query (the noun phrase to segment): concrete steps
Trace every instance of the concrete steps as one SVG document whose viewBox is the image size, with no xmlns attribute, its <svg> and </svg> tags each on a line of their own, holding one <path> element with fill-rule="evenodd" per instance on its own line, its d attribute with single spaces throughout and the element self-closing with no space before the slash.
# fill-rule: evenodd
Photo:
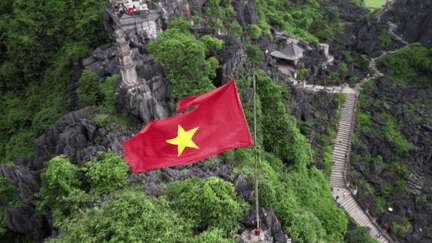
<svg viewBox="0 0 432 243">
<path fill-rule="evenodd" d="M 333 196 L 337 202 L 358 225 L 370 228 L 370 234 L 381 243 L 389 243 L 384 237 L 379 237 L 379 229 L 377 229 L 354 199 L 350 191 L 346 188 L 345 179 L 347 163 L 350 158 L 346 157 L 350 154 L 351 148 L 351 136 L 353 127 L 356 98 L 356 93 L 346 94 L 346 100 L 341 110 L 341 115 L 339 123 L 338 123 L 336 139 L 332 154 L 332 158 L 333 164 L 330 179 L 330 183 L 333 190 Z"/>
</svg>

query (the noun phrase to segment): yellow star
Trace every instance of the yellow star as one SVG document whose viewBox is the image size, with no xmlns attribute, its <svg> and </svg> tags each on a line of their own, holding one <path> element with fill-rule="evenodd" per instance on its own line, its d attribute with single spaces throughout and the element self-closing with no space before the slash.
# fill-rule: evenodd
<svg viewBox="0 0 432 243">
<path fill-rule="evenodd" d="M 178 145 L 178 157 L 180 157 L 186 147 L 190 148 L 199 149 L 199 147 L 193 142 L 192 138 L 196 132 L 199 128 L 199 127 L 194 128 L 188 131 L 185 131 L 179 124 L 178 126 L 178 132 L 177 137 L 172 139 L 166 140 L 167 144 Z"/>
</svg>

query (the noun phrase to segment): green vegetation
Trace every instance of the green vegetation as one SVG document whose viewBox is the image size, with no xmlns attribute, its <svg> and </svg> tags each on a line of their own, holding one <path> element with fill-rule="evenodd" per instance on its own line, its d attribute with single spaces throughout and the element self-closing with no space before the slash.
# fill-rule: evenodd
<svg viewBox="0 0 432 243">
<path fill-rule="evenodd" d="M 264 55 L 262 51 L 258 46 L 251 44 L 247 44 L 245 47 L 249 63 L 250 63 L 255 67 L 256 67 L 261 64 L 264 58 Z"/>
<path fill-rule="evenodd" d="M 207 58 L 206 54 L 208 51 L 207 45 L 210 45 L 211 50 L 216 49 L 220 47 L 220 43 L 212 39 L 204 37 L 203 42 L 195 38 L 193 34 L 186 30 L 175 28 L 171 28 L 161 34 L 157 41 L 149 44 L 147 48 L 155 57 L 157 61 L 161 64 L 168 79 L 172 85 L 173 89 L 171 94 L 174 98 L 179 99 L 189 95 L 200 93 L 208 90 L 214 87 L 210 80 L 216 76 L 215 71 L 219 64 L 216 58 L 212 57 Z"/>
<path fill-rule="evenodd" d="M 365 227 L 356 227 L 354 230 L 350 231 L 349 230 L 347 234 L 345 237 L 345 242 L 348 243 L 377 243 L 378 241 L 372 238 L 369 233 L 369 229 Z"/>
<path fill-rule="evenodd" d="M 138 191 L 126 191 L 119 193 L 112 199 L 102 203 L 99 207 L 89 208 L 84 210 L 66 222 L 60 230 L 60 235 L 48 242 L 102 242 L 106 241 L 119 242 L 158 242 L 162 243 L 167 242 L 186 242 L 185 239 L 189 234 L 187 230 L 188 226 L 174 211 L 170 209 L 167 201 L 163 199 L 158 199 L 150 198 L 143 193 Z"/>
<path fill-rule="evenodd" d="M 380 47 L 383 48 L 391 44 L 392 44 L 392 37 L 388 31 L 381 31 L 378 36 L 379 42 Z"/>
<path fill-rule="evenodd" d="M 104 2 L 95 0 L 82 0 L 76 1 L 68 0 L 28 1 L 10 0 L 1 2 L 0 28 L 1 32 L 0 41 L 0 105 L 2 109 L 0 116 L 0 163 L 10 162 L 21 156 L 32 156 L 32 141 L 57 120 L 65 111 L 67 103 L 64 98 L 66 93 L 66 87 L 72 73 L 72 63 L 87 55 L 90 48 L 102 43 L 103 39 L 101 33 L 100 20 L 101 14 L 105 7 Z"/>
<path fill-rule="evenodd" d="M 88 170 L 86 174 L 89 179 L 90 185 L 92 190 L 96 193 L 109 193 L 121 188 L 122 188 L 126 185 L 129 168 L 127 164 L 121 159 L 119 155 L 110 152 L 105 154 L 98 160 L 93 160 L 88 163 Z"/>
<path fill-rule="evenodd" d="M 168 186 L 168 196 L 174 208 L 179 212 L 187 219 L 191 221 L 193 226 L 200 229 L 211 228 L 218 228 L 226 234 L 233 236 L 238 231 L 238 223 L 241 218 L 246 208 L 238 202 L 235 195 L 234 188 L 232 184 L 216 177 L 211 177 L 205 180 L 194 179 L 173 183 Z"/>
<path fill-rule="evenodd" d="M 283 0 L 257 0 L 257 9 L 259 21 L 259 27 L 269 34 L 269 25 L 276 27 L 283 31 L 296 35 L 310 41 L 328 41 L 332 39 L 337 32 L 343 30 L 343 24 L 338 15 L 338 11 L 334 7 L 324 4 L 316 0 L 287 2 Z"/>
<path fill-rule="evenodd" d="M 248 31 L 250 37 L 255 40 L 260 38 L 260 37 L 262 33 L 262 32 L 259 26 L 255 25 L 250 25 Z"/>
<path fill-rule="evenodd" d="M 388 74 L 390 77 L 392 79 L 399 82 L 399 84 L 405 84 L 413 82 L 426 85 L 430 87 L 432 84 L 430 77 L 432 76 L 432 49 L 425 47 L 420 44 L 413 44 L 408 47 L 402 49 L 396 53 L 386 56 L 379 60 L 377 64 L 386 66 L 388 69 Z"/>
<path fill-rule="evenodd" d="M 231 180 L 239 173 L 251 181 L 254 175 L 254 155 L 250 147 L 226 152 L 221 156 L 208 159 L 203 164 L 207 166 L 228 162 L 233 169 L 228 181 L 214 176 L 206 179 L 194 178 L 165 184 L 161 181 L 161 193 L 159 197 L 150 197 L 139 187 L 128 184 L 128 166 L 119 156 L 111 152 L 99 154 L 82 165 L 74 164 L 69 158 L 59 156 L 47 161 L 41 175 L 41 188 L 31 201 L 39 211 L 52 214 L 52 222 L 58 234 L 48 242 L 137 242 L 160 242 L 233 243 L 245 212 L 253 206 L 236 194 Z M 0 11 L 10 12 L 0 18 L 0 52 L 0 104 L 5 110 L 0 116 L 0 161 L 11 161 L 20 156 L 32 156 L 32 141 L 50 127 L 66 110 L 65 95 L 74 64 L 87 55 L 90 49 L 103 42 L 99 23 L 104 4 L 97 0 L 31 1 L 12 0 L 0 3 Z M 273 208 L 284 229 L 296 242 L 342 242 L 347 228 L 347 217 L 333 202 L 327 177 L 331 162 L 330 132 L 317 138 L 323 146 L 324 172 L 315 167 L 316 154 L 303 133 L 303 129 L 314 124 L 301 124 L 289 113 L 287 87 L 274 81 L 262 71 L 256 71 L 258 90 L 257 104 L 258 122 L 259 180 L 261 191 L 259 200 L 264 206 Z M 232 1 L 209 0 L 202 14 L 209 16 L 209 26 L 239 38 L 245 32 L 254 43 L 244 43 L 250 67 L 258 68 L 264 57 L 262 50 L 255 44 L 262 35 L 270 32 L 269 25 L 313 41 L 329 40 L 344 27 L 333 9 L 315 0 L 291 2 L 276 0 L 258 0 L 259 24 L 242 27 L 236 20 Z M 164 73 L 171 84 L 172 98 L 176 99 L 206 91 L 214 87 L 212 83 L 219 65 L 216 57 L 224 49 L 224 42 L 214 36 L 194 34 L 189 20 L 178 18 L 168 23 L 168 29 L 146 48 L 162 66 Z M 80 108 L 97 106 L 93 119 L 98 128 L 113 129 L 112 123 L 124 124 L 124 120 L 115 111 L 114 88 L 119 76 L 100 79 L 92 72 L 84 70 L 78 82 L 77 93 Z M 0 177 L 0 209 L 19 206 L 19 200 L 13 187 Z M 252 121 L 251 82 L 249 77 L 242 77 L 237 80 L 249 125 Z M 390 135 L 400 142 L 393 132 L 396 127 L 391 124 Z M 7 233 L 0 223 L 0 235 Z M 347 67 L 342 64 L 340 70 L 347 72 Z M 200 18 L 193 18 L 199 23 Z"/>
<path fill-rule="evenodd" d="M 384 6 L 385 4 L 388 0 L 352 0 L 350 1 L 360 6 L 366 7 L 367 8 L 372 11 L 376 10 Z"/>
<path fill-rule="evenodd" d="M 411 231 L 412 226 L 411 225 L 407 218 L 403 218 L 397 222 L 395 222 L 391 225 L 390 230 L 391 233 L 401 237 L 405 236 L 409 231 Z"/>
<path fill-rule="evenodd" d="M 14 186 L 10 184 L 8 180 L 2 176 L 0 176 L 0 230 L 0 237 L 6 239 L 6 232 L 7 234 L 6 226 L 4 222 L 4 216 L 6 208 L 14 208 L 19 206 L 20 202 L 20 200 Z"/>
<path fill-rule="evenodd" d="M 381 8 L 386 2 L 388 0 L 363 0 L 364 4 L 364 6 L 368 8 L 373 10 Z"/>
<path fill-rule="evenodd" d="M 357 128 L 351 164 L 352 169 L 351 174 L 353 181 L 359 188 L 359 199 L 372 200 L 369 211 L 377 217 L 386 212 L 388 207 L 397 207 L 401 201 L 409 200 L 413 192 L 413 188 L 409 187 L 408 178 L 414 167 L 419 154 L 430 154 L 432 149 L 424 146 L 431 140 L 419 130 L 423 125 L 432 125 L 431 112 L 427 107 L 432 97 L 430 91 L 431 87 L 432 67 L 431 63 L 432 50 L 419 44 L 413 44 L 394 53 L 389 54 L 378 60 L 378 64 L 381 70 L 385 70 L 386 74 L 385 78 L 369 81 L 364 84 L 362 92 L 359 98 L 359 111 L 357 115 Z M 411 232 L 412 227 L 410 223 L 413 219 L 394 211 L 395 217 L 392 221 L 386 222 L 390 227 L 390 233 L 402 237 Z M 379 183 L 373 180 L 378 177 L 380 178 Z"/>
<path fill-rule="evenodd" d="M 215 55 L 224 48 L 224 41 L 216 38 L 210 35 L 203 35 L 200 40 L 207 46 L 208 51 L 210 55 Z"/>
<path fill-rule="evenodd" d="M 265 152 L 261 151 L 259 165 L 260 175 L 259 179 L 260 185 L 260 201 L 264 206 L 273 208 L 283 224 L 284 231 L 289 233 L 296 242 L 341 242 L 347 226 L 347 219 L 344 213 L 336 207 L 332 198 L 327 178 L 323 172 L 310 165 L 312 152 L 310 145 L 300 132 L 294 119 L 287 112 L 285 107 L 284 86 L 275 83 L 261 71 L 257 73 L 258 95 L 258 125 L 258 142 Z M 232 160 L 240 163 L 236 163 L 235 173 L 241 173 L 251 180 L 254 174 L 254 158 L 251 149 L 241 149 L 235 151 Z M 240 93 L 245 110 L 247 119 L 251 118 L 252 104 L 245 94 L 250 90 L 251 84 L 250 79 L 243 78 L 238 81 Z"/>
<path fill-rule="evenodd" d="M 79 100 L 79 104 L 81 108 L 88 106 L 96 105 L 97 97 L 100 92 L 99 91 L 98 83 L 99 79 L 96 74 L 88 70 L 85 70 L 81 75 L 81 77 L 78 83 L 77 93 Z"/>
<path fill-rule="evenodd" d="M 75 199 L 84 193 L 80 188 L 82 182 L 79 177 L 78 172 L 78 168 L 73 164 L 67 158 L 59 156 L 52 159 L 46 163 L 46 166 L 41 176 L 42 184 L 40 191 L 37 196 L 37 206 L 39 210 L 45 210 L 50 209 L 53 216 L 54 224 L 59 224 L 64 219 L 69 216 L 72 212 L 78 208 L 76 204 Z"/>
</svg>

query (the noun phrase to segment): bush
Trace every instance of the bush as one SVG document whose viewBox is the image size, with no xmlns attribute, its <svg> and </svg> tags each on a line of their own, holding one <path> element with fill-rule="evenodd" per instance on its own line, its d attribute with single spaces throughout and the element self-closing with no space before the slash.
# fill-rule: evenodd
<svg viewBox="0 0 432 243">
<path fill-rule="evenodd" d="M 70 209 L 74 207 L 70 202 L 70 198 L 82 193 L 83 192 L 79 189 L 80 183 L 78 175 L 78 168 L 65 157 L 57 156 L 47 162 L 41 176 L 42 184 L 41 188 L 37 196 L 37 206 L 39 210 L 51 209 L 53 216 L 55 222 L 59 222 L 71 213 Z"/>
<path fill-rule="evenodd" d="M 228 33 L 230 33 L 230 35 L 236 38 L 240 38 L 243 32 L 242 26 L 239 24 L 237 20 L 235 20 L 229 25 L 228 29 Z"/>
<path fill-rule="evenodd" d="M 84 70 L 81 75 L 81 77 L 78 83 L 77 93 L 80 107 L 83 108 L 83 107 L 96 105 L 96 102 L 98 98 L 98 95 L 100 95 L 99 84 L 99 79 L 96 74 L 88 70 Z"/>
<path fill-rule="evenodd" d="M 259 39 L 261 36 L 262 32 L 260 27 L 256 25 L 253 24 L 249 26 L 248 31 L 250 37 L 255 40 Z"/>
<path fill-rule="evenodd" d="M 210 55 L 216 55 L 219 51 L 223 49 L 224 45 L 224 41 L 216 38 L 210 35 L 205 35 L 201 37 L 200 40 L 206 45 Z"/>
<path fill-rule="evenodd" d="M 170 209 L 167 201 L 162 198 L 158 199 L 147 197 L 144 192 L 134 191 L 126 191 L 116 195 L 116 196 L 97 207 L 87 209 L 68 220 L 60 230 L 60 234 L 47 242 L 108 242 L 152 242 L 156 243 L 177 242 L 183 242 L 191 237 L 191 230 L 189 225 L 172 210 Z"/>
<path fill-rule="evenodd" d="M 383 128 L 383 132 L 385 139 L 386 139 L 394 144 L 398 152 L 401 153 L 407 152 L 413 148 L 414 148 L 414 145 L 403 136 L 399 130 L 399 129 L 396 122 L 392 116 L 386 113 L 382 113 L 381 116 L 384 120 L 385 124 Z"/>
<path fill-rule="evenodd" d="M 117 75 L 112 75 L 114 76 L 107 77 L 104 81 L 100 83 L 99 88 L 100 93 L 101 91 L 102 99 L 102 106 L 111 112 L 115 112 L 115 83 L 119 81 L 121 76 Z"/>
<path fill-rule="evenodd" d="M 169 28 L 178 29 L 185 32 L 191 31 L 192 27 L 191 21 L 183 17 L 176 17 L 171 20 L 168 25 Z"/>
<path fill-rule="evenodd" d="M 109 193 L 121 188 L 127 184 L 127 179 L 129 168 L 125 161 L 118 155 L 111 152 L 106 152 L 101 158 L 97 160 L 93 160 L 88 163 L 88 170 L 86 173 L 89 179 L 91 187 L 91 191 L 98 193 Z"/>
<path fill-rule="evenodd" d="M 378 243 L 377 240 L 373 239 L 370 235 L 369 233 L 369 229 L 365 227 L 357 227 L 353 230 L 349 230 L 345 236 L 345 242 L 348 243 Z"/>
<path fill-rule="evenodd" d="M 200 41 L 196 39 L 191 33 L 182 31 L 178 29 L 169 29 L 160 35 L 157 41 L 149 44 L 147 48 L 150 52 L 162 66 L 166 75 L 172 86 L 172 96 L 177 99 L 187 96 L 199 93 L 204 92 L 214 87 L 209 79 L 215 78 L 215 71 L 218 65 L 217 61 L 213 58 L 207 61 L 206 57 L 207 47 Z"/>
<path fill-rule="evenodd" d="M 311 148 L 306 139 L 300 132 L 293 118 L 288 115 L 284 101 L 283 90 L 283 86 L 274 83 L 265 73 L 261 71 L 257 73 L 258 94 L 260 98 L 261 106 L 266 108 L 262 110 L 263 116 L 263 126 L 264 148 L 266 151 L 273 152 L 285 161 L 294 163 L 299 165 L 310 163 Z"/>
<path fill-rule="evenodd" d="M 404 237 L 407 233 L 411 231 L 412 227 L 410 222 L 409 222 L 407 218 L 403 218 L 397 222 L 392 223 L 390 228 L 390 232 L 400 237 Z"/>
<path fill-rule="evenodd" d="M 256 67 L 260 65 L 262 63 L 264 56 L 261 50 L 258 46 L 250 44 L 247 44 L 245 47 L 246 50 L 245 50 L 248 57 L 249 61 L 252 65 Z"/>
<path fill-rule="evenodd" d="M 111 123 L 111 120 L 109 115 L 107 114 L 97 114 L 94 119 L 95 122 L 98 127 L 105 127 Z"/>
<path fill-rule="evenodd" d="M 432 84 L 430 81 L 430 77 L 432 74 L 432 49 L 424 47 L 420 44 L 411 44 L 410 46 L 402 49 L 395 53 L 389 54 L 378 60 L 378 64 L 386 66 L 389 76 L 393 79 L 405 84 L 414 81 L 418 83 L 427 85 L 430 87 Z"/>
<path fill-rule="evenodd" d="M 223 230 L 217 228 L 213 228 L 203 232 L 197 236 L 190 240 L 192 241 L 189 242 L 194 243 L 234 243 L 235 241 L 231 239 L 228 239 L 224 238 L 225 234 Z"/>
<path fill-rule="evenodd" d="M 225 233 L 231 234 L 236 232 L 238 227 L 238 223 L 243 214 L 243 210 L 235 195 L 234 188 L 232 184 L 216 177 L 211 177 L 205 180 L 199 179 L 191 179 L 184 181 L 171 183 L 168 187 L 168 196 L 172 202 L 172 206 L 181 213 L 184 217 L 192 222 L 193 226 L 200 229 L 219 227 Z"/>
</svg>

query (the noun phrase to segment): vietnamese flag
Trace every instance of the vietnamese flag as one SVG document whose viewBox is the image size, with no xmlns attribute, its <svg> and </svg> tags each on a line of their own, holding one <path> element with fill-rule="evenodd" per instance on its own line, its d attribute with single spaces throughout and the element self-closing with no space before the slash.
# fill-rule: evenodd
<svg viewBox="0 0 432 243">
<path fill-rule="evenodd" d="M 153 121 L 148 124 L 138 133 L 123 143 L 125 160 L 129 163 L 133 172 L 143 172 L 159 168 L 163 168 L 188 164 L 196 162 L 229 149 L 248 146 L 252 146 L 254 144 L 249 132 L 248 127 L 234 81 L 230 82 L 220 87 L 203 94 L 187 97 L 181 100 L 178 105 L 177 114 L 166 119 Z"/>
</svg>

